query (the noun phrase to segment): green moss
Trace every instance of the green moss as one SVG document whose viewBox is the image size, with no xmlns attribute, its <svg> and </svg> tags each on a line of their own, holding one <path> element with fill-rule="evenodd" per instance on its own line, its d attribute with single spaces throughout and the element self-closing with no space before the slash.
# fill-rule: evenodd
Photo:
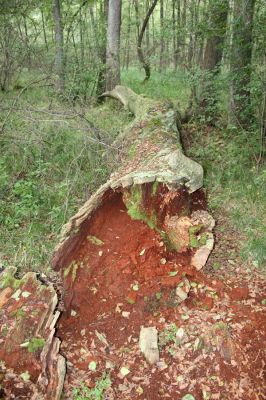
<svg viewBox="0 0 266 400">
<path fill-rule="evenodd" d="M 88 240 L 93 244 L 97 246 L 100 246 L 104 244 L 104 242 L 98 238 L 94 236 L 90 235 L 88 237 L 87 235 L 87 240 Z"/>
<path fill-rule="evenodd" d="M 7 287 L 10 287 L 14 289 L 18 289 L 19 287 L 23 282 L 24 281 L 14 278 L 14 277 L 11 273 L 7 272 L 6 272 L 1 282 L 0 283 L 0 288 L 3 289 Z"/>
<path fill-rule="evenodd" d="M 135 157 L 137 149 L 136 146 L 136 144 L 133 144 L 129 147 L 128 154 L 129 159 L 133 159 Z"/>
<path fill-rule="evenodd" d="M 212 328 L 213 332 L 220 331 L 226 331 L 224 332 L 228 331 L 228 327 L 227 323 L 225 323 L 221 321 L 216 323 L 215 323 Z"/>
<path fill-rule="evenodd" d="M 64 278 L 68 278 L 67 277 L 69 274 L 72 268 L 73 262 L 65 269 L 63 274 Z"/>
<path fill-rule="evenodd" d="M 72 281 L 74 282 L 76 278 L 77 272 L 79 265 L 76 261 L 72 261 L 70 265 L 65 269 L 63 274 L 64 278 L 67 278 L 68 276 L 71 272 L 72 270 Z"/>
<path fill-rule="evenodd" d="M 76 262 L 73 266 L 72 271 L 72 281 L 74 282 L 76 278 L 78 267 L 79 267 L 77 263 Z"/>
<path fill-rule="evenodd" d="M 162 121 L 160 117 L 155 117 L 151 119 L 148 122 L 148 127 L 151 128 L 161 127 L 162 125 Z"/>
<path fill-rule="evenodd" d="M 26 313 L 22 308 L 19 309 L 14 311 L 10 314 L 12 317 L 16 317 L 17 319 L 25 317 Z"/>
<path fill-rule="evenodd" d="M 206 233 L 202 233 L 198 239 L 198 236 L 199 234 L 204 225 L 200 224 L 200 225 L 193 226 L 189 228 L 189 235 L 190 243 L 190 247 L 195 248 L 197 248 L 201 246 L 206 244 L 207 240 L 207 235 Z"/>
<path fill-rule="evenodd" d="M 158 188 L 160 184 L 159 182 L 155 181 L 152 185 L 152 190 L 151 194 L 153 198 L 156 194 L 158 189 Z"/>
<path fill-rule="evenodd" d="M 7 336 L 9 329 L 7 325 L 5 324 L 3 325 L 2 326 L 1 330 L 2 336 L 6 337 L 4 336 Z"/>
<path fill-rule="evenodd" d="M 43 348 L 45 344 L 45 340 L 42 338 L 32 338 L 29 342 L 29 343 L 27 347 L 28 352 L 32 353 L 42 349 Z"/>
</svg>

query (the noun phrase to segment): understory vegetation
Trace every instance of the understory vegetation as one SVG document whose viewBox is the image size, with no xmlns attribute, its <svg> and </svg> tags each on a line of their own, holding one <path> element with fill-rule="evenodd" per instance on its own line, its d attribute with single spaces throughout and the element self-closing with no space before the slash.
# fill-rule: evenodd
<svg viewBox="0 0 266 400">
<path fill-rule="evenodd" d="M 78 103 L 74 104 L 55 95 L 53 90 L 39 85 L 34 85 L 23 92 L 15 89 L 1 96 L 1 121 L 5 123 L 5 132 L 0 137 L 0 239 L 1 245 L 0 260 L 3 265 L 15 265 L 20 271 L 35 270 L 50 273 L 49 259 L 61 228 L 71 215 L 86 201 L 99 185 L 103 183 L 111 172 L 108 167 L 106 155 L 114 138 L 131 120 L 131 116 L 116 103 L 110 100 L 102 105 Z M 204 119 L 193 118 L 183 129 L 183 139 L 188 155 L 203 164 L 205 172 L 205 184 L 208 194 L 209 207 L 214 213 L 225 213 L 238 231 L 244 234 L 245 239 L 242 244 L 242 257 L 259 267 L 265 266 L 266 243 L 265 221 L 266 173 L 260 160 L 261 144 L 257 133 L 234 127 L 227 127 L 223 117 L 224 96 L 221 92 L 221 118 L 215 127 L 209 127 Z M 167 99 L 173 102 L 178 109 L 184 111 L 188 101 L 191 81 L 189 75 L 181 71 L 175 72 L 154 73 L 147 85 L 142 84 L 142 74 L 136 67 L 122 73 L 122 82 L 136 91 L 156 99 Z"/>
</svg>

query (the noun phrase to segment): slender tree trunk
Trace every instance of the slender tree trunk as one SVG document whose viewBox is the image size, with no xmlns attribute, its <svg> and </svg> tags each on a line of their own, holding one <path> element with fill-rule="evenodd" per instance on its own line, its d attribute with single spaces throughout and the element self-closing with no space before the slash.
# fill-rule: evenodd
<svg viewBox="0 0 266 400">
<path fill-rule="evenodd" d="M 253 26 L 253 20 L 255 0 L 235 0 L 234 5 L 233 18 L 232 39 L 230 67 L 231 74 L 230 91 L 230 116 L 231 122 L 239 124 L 242 127 L 248 127 L 251 121 L 253 114 L 252 116 L 250 93 L 251 68 L 252 52 L 252 48 L 253 42 L 252 38 Z"/>
<path fill-rule="evenodd" d="M 116 85 L 120 83 L 120 39 L 121 17 L 121 0 L 109 0 L 108 16 L 107 35 L 106 65 L 106 90 L 112 90 Z"/>
<path fill-rule="evenodd" d="M 79 16 L 79 26 L 80 44 L 80 61 L 81 69 L 84 69 L 85 51 L 84 44 L 84 31 L 83 33 L 84 28 L 84 24 L 83 17 L 81 10 L 80 9 Z"/>
<path fill-rule="evenodd" d="M 160 59 L 159 70 L 161 73 L 164 68 L 164 63 L 165 49 L 164 30 L 164 0 L 160 0 Z"/>
<path fill-rule="evenodd" d="M 99 62 L 97 82 L 96 85 L 96 94 L 99 101 L 103 101 L 98 97 L 104 92 L 106 84 L 105 80 L 106 64 L 106 26 L 108 9 L 107 7 L 108 5 L 106 0 L 100 4 L 99 17 L 100 29 L 98 27 L 95 20 L 93 6 L 91 5 L 89 6 L 89 10 L 93 35 L 94 37 L 95 45 Z M 104 32 L 102 40 L 99 33 L 99 29 Z"/>
<path fill-rule="evenodd" d="M 130 57 L 130 46 L 131 28 L 131 2 L 129 2 L 128 7 L 128 19 L 127 34 L 126 41 L 125 58 L 125 65 L 127 71 L 129 67 Z"/>
<path fill-rule="evenodd" d="M 61 16 L 60 7 L 60 0 L 53 0 L 53 16 L 54 20 L 55 38 L 55 68 L 56 80 L 55 85 L 56 89 L 60 92 L 64 92 L 65 78 L 65 67 L 64 62 L 63 39 L 63 32 Z"/>
<path fill-rule="evenodd" d="M 182 37 L 183 35 L 182 42 L 182 54 L 181 52 L 182 62 L 185 67 L 186 54 L 187 50 L 187 14 L 187 0 L 183 0 L 182 15 L 182 20 L 181 24 L 182 30 Z"/>
<path fill-rule="evenodd" d="M 45 24 L 44 15 L 43 10 L 41 10 L 42 24 L 44 39 L 45 44 L 47 52 L 49 49 L 48 44 L 46 31 Z"/>
<path fill-rule="evenodd" d="M 23 22 L 25 35 L 25 39 L 26 45 L 27 53 L 28 65 L 30 69 L 31 67 L 31 55 L 29 41 L 28 30 L 27 21 L 25 16 L 23 16 Z"/>
<path fill-rule="evenodd" d="M 150 21 L 148 21 L 146 29 L 146 50 L 148 53 L 150 46 Z M 147 15 L 150 6 L 149 1 L 150 0 L 146 0 L 146 13 Z"/>
<path fill-rule="evenodd" d="M 177 33 L 178 26 L 180 22 L 180 0 L 172 0 L 172 19 L 173 39 L 173 60 L 174 70 L 178 69 L 177 68 L 178 61 L 179 41 L 179 33 Z M 177 5 L 177 10 L 176 8 Z"/>
<path fill-rule="evenodd" d="M 204 72 L 200 92 L 199 99 L 200 107 L 205 109 L 205 114 L 209 120 L 215 118 L 217 111 L 217 91 L 214 83 L 215 77 L 220 70 L 220 65 L 222 60 L 225 38 L 229 5 L 229 0 L 214 0 L 209 3 L 208 16 L 209 14 L 208 21 L 209 31 L 204 52 L 202 67 Z"/>
<path fill-rule="evenodd" d="M 138 38 L 137 48 L 139 61 L 143 68 L 145 72 L 145 77 L 144 82 L 148 81 L 150 77 L 151 73 L 150 64 L 149 60 L 147 56 L 145 57 L 144 53 L 142 49 L 142 43 L 145 31 L 149 20 L 151 16 L 158 1 L 159 0 L 154 0 L 149 9 L 144 19 Z"/>
</svg>

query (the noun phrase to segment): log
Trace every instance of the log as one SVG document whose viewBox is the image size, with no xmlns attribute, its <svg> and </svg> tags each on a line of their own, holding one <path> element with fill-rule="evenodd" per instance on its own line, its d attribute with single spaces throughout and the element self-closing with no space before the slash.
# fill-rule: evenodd
<svg viewBox="0 0 266 400">
<path fill-rule="evenodd" d="M 200 165 L 183 154 L 178 126 L 180 126 L 179 113 L 175 111 L 172 104 L 168 102 L 155 101 L 144 96 L 138 95 L 129 88 L 122 86 L 117 86 L 111 91 L 104 93 L 101 97 L 109 97 L 117 100 L 123 104 L 126 110 L 130 111 L 134 116 L 134 120 L 116 139 L 112 147 L 117 150 L 108 155 L 112 160 L 112 166 L 115 171 L 107 182 L 101 186 L 98 190 L 70 220 L 63 228 L 60 241 L 55 250 L 52 261 L 52 265 L 55 270 L 63 270 L 71 265 L 75 258 L 74 255 L 87 234 L 90 220 L 98 208 L 111 199 L 113 193 L 121 192 L 131 218 L 140 219 L 161 233 L 163 239 L 174 249 L 185 251 L 189 246 L 189 237 L 194 235 L 188 232 L 193 225 L 202 225 L 198 232 L 204 233 L 206 250 L 204 254 L 206 261 L 213 245 L 213 237 L 211 231 L 214 224 L 213 220 L 205 210 L 206 206 L 204 194 L 200 189 L 203 183 L 203 169 Z M 203 265 L 202 258 L 200 267 L 196 256 L 194 253 L 194 263 L 199 270 Z M 193 202 L 197 197 L 201 198 L 199 206 L 193 208 Z M 185 220 L 179 218 L 186 216 Z M 199 208 L 203 211 L 199 214 Z M 192 216 L 193 211 L 197 213 Z"/>
<path fill-rule="evenodd" d="M 138 227 L 147 234 L 154 233 L 159 247 L 163 245 L 170 254 L 185 254 L 192 269 L 197 270 L 203 268 L 214 244 L 213 234 L 214 220 L 206 210 L 206 200 L 202 190 L 203 170 L 199 164 L 184 155 L 179 136 L 179 115 L 170 103 L 155 101 L 136 94 L 131 89 L 118 85 L 114 90 L 104 93 L 102 97 L 110 97 L 119 101 L 134 115 L 134 119 L 116 139 L 112 147 L 117 149 L 108 155 L 114 171 L 110 177 L 70 220 L 63 228 L 61 239 L 54 252 L 52 264 L 55 270 L 60 271 L 63 282 L 63 298 L 66 312 L 76 315 L 76 311 L 70 308 L 87 307 L 88 285 L 92 273 L 88 265 L 84 268 L 82 250 L 90 240 L 93 244 L 89 246 L 91 254 L 85 254 L 85 260 L 97 260 L 96 267 L 101 264 L 101 254 L 98 245 L 104 245 L 108 254 L 108 246 L 113 240 L 112 236 L 105 235 L 110 242 L 103 244 L 92 229 L 113 229 L 106 222 L 107 214 L 116 224 L 125 221 L 125 229 L 131 229 L 133 225 L 136 233 L 136 222 L 131 226 L 133 220 L 138 220 Z M 62 326 L 70 327 L 67 313 L 63 316 L 67 325 L 56 326 L 60 312 L 56 310 L 58 300 L 56 291 L 52 286 L 42 284 L 35 273 L 28 273 L 20 279 L 15 278 L 16 271 L 13 267 L 0 272 L 0 396 L 7 398 L 19 398 L 26 393 L 27 398 L 42 400 L 59 400 L 62 393 L 66 371 L 65 358 L 59 354 L 60 340 L 55 335 L 55 329 L 62 333 Z M 156 267 L 157 281 L 164 287 L 174 287 L 183 281 L 184 287 L 177 292 L 176 306 L 187 298 L 190 287 L 186 285 L 186 279 L 180 270 L 177 276 L 162 275 L 160 268 L 167 261 L 162 258 Z M 131 259 L 133 268 L 137 268 L 137 262 L 134 254 L 126 254 L 127 260 Z M 146 272 L 144 267 L 143 280 L 152 280 L 151 270 Z M 116 279 L 123 285 L 123 274 L 116 274 Z M 155 361 L 159 358 L 157 352 Z"/>
</svg>

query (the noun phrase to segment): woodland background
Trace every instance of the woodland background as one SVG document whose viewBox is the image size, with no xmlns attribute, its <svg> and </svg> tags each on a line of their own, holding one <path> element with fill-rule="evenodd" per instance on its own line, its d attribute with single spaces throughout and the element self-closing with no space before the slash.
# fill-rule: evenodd
<svg viewBox="0 0 266 400">
<path fill-rule="evenodd" d="M 62 226 L 77 209 L 110 174 L 107 154 L 114 138 L 133 117 L 112 101 L 102 102 L 99 95 L 120 81 L 134 90 L 156 99 L 172 101 L 179 111 L 183 122 L 182 138 L 186 153 L 203 165 L 210 210 L 216 216 L 221 215 L 241 233 L 242 258 L 259 267 L 265 265 L 266 244 L 265 219 L 266 172 L 265 168 L 266 66 L 266 6 L 263 0 L 145 0 L 73 1 L 67 0 L 35 1 L 1 0 L 0 31 L 0 260 L 1 266 L 14 265 L 21 271 L 38 270 L 49 272 L 50 255 Z"/>
</svg>

